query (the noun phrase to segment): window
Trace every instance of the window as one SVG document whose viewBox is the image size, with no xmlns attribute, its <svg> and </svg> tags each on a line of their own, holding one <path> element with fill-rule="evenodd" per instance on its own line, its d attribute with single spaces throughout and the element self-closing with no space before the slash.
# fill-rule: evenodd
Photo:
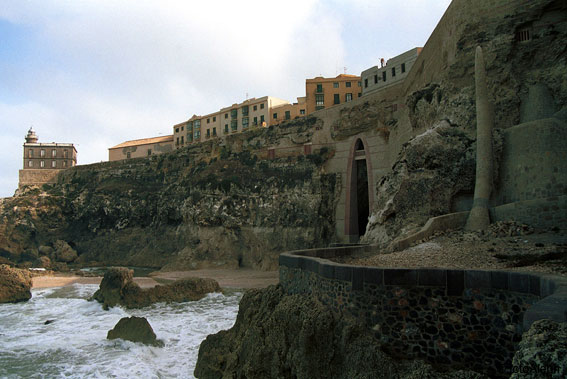
<svg viewBox="0 0 567 379">
<path fill-rule="evenodd" d="M 323 109 L 324 107 L 324 95 L 317 95 L 315 96 L 316 106 L 316 110 Z"/>
<path fill-rule="evenodd" d="M 247 106 L 243 106 L 242 109 L 242 115 L 244 116 L 248 116 L 249 112 L 249 107 Z"/>
<path fill-rule="evenodd" d="M 357 83 L 358 87 L 361 87 L 361 81 L 358 81 Z"/>
<path fill-rule="evenodd" d="M 228 124 L 225 124 L 224 132 L 227 133 L 229 132 L 229 129 Z"/>
<path fill-rule="evenodd" d="M 131 157 L 131 152 L 127 152 L 127 159 L 130 159 Z"/>
<path fill-rule="evenodd" d="M 228 113 L 224 113 L 226 114 L 224 115 L 226 120 L 228 117 Z"/>
<path fill-rule="evenodd" d="M 392 74 L 392 77 L 395 77 L 396 75 L 396 71 L 394 66 L 391 70 Z"/>
<path fill-rule="evenodd" d="M 340 104 L 340 95 L 338 94 L 334 94 L 334 104 Z"/>
<path fill-rule="evenodd" d="M 364 85 L 366 89 L 368 86 L 368 79 L 366 79 L 368 78 L 364 79 L 364 83 L 366 83 Z"/>
<path fill-rule="evenodd" d="M 378 75 L 374 75 L 374 84 L 377 84 L 378 82 Z"/>
<path fill-rule="evenodd" d="M 63 161 L 63 167 L 67 167 L 67 161 Z"/>
<path fill-rule="evenodd" d="M 385 81 L 386 81 L 386 73 L 384 70 L 382 73 L 382 80 Z"/>
<path fill-rule="evenodd" d="M 238 112 L 237 114 L 237 109 L 232 109 L 231 112 L 231 118 L 237 118 Z"/>
<path fill-rule="evenodd" d="M 57 155 L 57 151 L 56 149 L 52 149 L 52 154 L 51 154 L 54 159 Z"/>
<path fill-rule="evenodd" d="M 263 124 L 265 120 L 264 115 L 261 115 L 260 118 L 260 123 Z"/>
<path fill-rule="evenodd" d="M 206 137 L 209 138 L 210 138 L 211 134 L 210 133 L 210 129 L 207 129 L 206 132 Z"/>
<path fill-rule="evenodd" d="M 200 129 L 201 124 L 201 120 L 195 120 L 194 123 L 194 129 Z"/>
<path fill-rule="evenodd" d="M 273 113 L 273 118 L 274 120 L 278 118 L 277 115 L 277 113 Z"/>
<path fill-rule="evenodd" d="M 316 87 L 316 92 L 319 93 L 323 92 L 322 84 L 317 84 Z"/>
<path fill-rule="evenodd" d="M 29 160 L 28 163 L 28 167 L 33 167 L 33 161 Z"/>
<path fill-rule="evenodd" d="M 405 63 L 402 63 L 401 66 L 401 72 L 404 73 L 405 73 L 406 69 Z"/>
<path fill-rule="evenodd" d="M 362 93 L 358 93 L 358 97 L 361 97 L 362 95 Z"/>
<path fill-rule="evenodd" d="M 290 119 L 290 111 L 285 111 L 285 119 L 288 120 Z"/>
<path fill-rule="evenodd" d="M 41 149 L 43 150 L 40 150 L 40 157 L 45 157 L 45 150 Z"/>
<path fill-rule="evenodd" d="M 264 103 L 260 104 L 260 109 L 264 109 L 264 104 L 262 104 Z"/>
<path fill-rule="evenodd" d="M 253 120 L 253 125 L 255 125 L 256 127 L 257 123 L 257 117 L 254 117 Z"/>
<path fill-rule="evenodd" d="M 186 141 L 187 139 L 187 143 L 189 143 L 193 141 L 193 132 L 189 132 L 188 130 Z"/>
<path fill-rule="evenodd" d="M 345 101 L 347 102 L 352 101 L 352 93 L 346 93 L 345 96 Z"/>
<path fill-rule="evenodd" d="M 193 129 L 193 122 L 189 121 L 188 123 L 187 121 L 187 128 L 188 132 Z"/>
<path fill-rule="evenodd" d="M 182 125 L 181 130 L 182 131 L 184 131 L 184 127 Z"/>
<path fill-rule="evenodd" d="M 242 125 L 243 129 L 246 128 L 248 128 L 249 122 L 249 118 L 247 117 L 243 117 L 242 121 Z"/>
<path fill-rule="evenodd" d="M 200 138 L 200 130 L 195 130 L 194 133 L 194 140 L 199 140 Z"/>
<path fill-rule="evenodd" d="M 150 149 L 148 149 L 147 154 L 149 156 L 153 155 L 152 154 L 152 150 Z"/>
<path fill-rule="evenodd" d="M 301 115 L 305 115 L 305 109 L 300 109 L 300 113 Z"/>
<path fill-rule="evenodd" d="M 346 87 L 349 88 L 351 87 L 351 82 L 346 82 Z"/>
<path fill-rule="evenodd" d="M 213 127 L 213 136 L 217 136 L 216 127 Z"/>
<path fill-rule="evenodd" d="M 184 136 L 181 136 L 181 145 L 185 144 L 184 143 Z"/>
<path fill-rule="evenodd" d="M 213 117 L 213 122 L 216 122 L 216 116 Z"/>
<path fill-rule="evenodd" d="M 232 120 L 231 121 L 231 128 L 233 132 L 237 130 L 237 121 L 238 120 L 234 119 Z"/>
<path fill-rule="evenodd" d="M 176 128 L 175 131 L 177 134 L 179 132 L 179 128 Z"/>
<path fill-rule="evenodd" d="M 528 29 L 524 29 L 522 30 L 521 30 L 516 33 L 516 40 L 519 42 L 523 42 L 531 40 L 530 30 Z"/>
<path fill-rule="evenodd" d="M 210 118 L 207 118 L 207 124 L 211 123 L 210 122 Z"/>
<path fill-rule="evenodd" d="M 177 137 L 176 140 L 176 144 L 178 147 L 179 143 L 179 137 Z"/>
<path fill-rule="evenodd" d="M 31 158 L 33 157 L 33 149 L 29 149 L 31 150 L 28 150 L 28 157 Z"/>
<path fill-rule="evenodd" d="M 334 82 L 333 84 L 333 88 L 339 88 L 339 83 L 338 82 Z"/>
<path fill-rule="evenodd" d="M 64 150 L 64 158 L 68 158 L 68 150 Z"/>
<path fill-rule="evenodd" d="M 257 105 L 254 105 L 253 108 L 254 111 L 257 111 Z"/>
</svg>

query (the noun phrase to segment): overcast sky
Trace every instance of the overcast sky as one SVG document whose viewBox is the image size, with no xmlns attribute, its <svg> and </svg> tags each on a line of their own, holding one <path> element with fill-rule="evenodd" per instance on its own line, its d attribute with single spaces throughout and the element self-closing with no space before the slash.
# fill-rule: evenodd
<svg viewBox="0 0 567 379">
<path fill-rule="evenodd" d="M 18 171 L 23 165 L 22 147 L 27 130 L 32 125 L 42 142 L 74 143 L 78 151 L 78 164 L 84 164 L 108 160 L 108 148 L 127 140 L 171 134 L 172 126 L 196 114 L 206 114 L 250 97 L 275 96 L 292 102 L 305 94 L 305 79 L 320 75 L 332 77 L 344 72 L 360 75 L 361 71 L 377 64 L 381 57 L 390 58 L 414 47 L 423 46 L 449 4 L 451 0 L 291 0 L 281 1 L 259 0 L 221 1 L 127 0 L 0 0 L 0 197 L 12 196 L 17 187 Z"/>
</svg>

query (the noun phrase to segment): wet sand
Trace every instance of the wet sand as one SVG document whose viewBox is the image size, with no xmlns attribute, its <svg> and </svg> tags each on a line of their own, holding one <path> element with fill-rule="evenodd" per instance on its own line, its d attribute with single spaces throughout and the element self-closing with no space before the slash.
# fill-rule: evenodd
<svg viewBox="0 0 567 379">
<path fill-rule="evenodd" d="M 239 288 L 243 289 L 258 288 L 263 288 L 279 282 L 279 276 L 278 271 L 259 271 L 248 269 L 231 270 L 225 269 L 202 269 L 204 270 L 161 272 L 150 273 L 150 277 L 137 277 L 133 280 L 143 288 L 149 288 L 161 283 L 192 277 L 205 278 L 212 278 L 218 281 L 221 287 L 226 288 Z M 71 285 L 76 283 L 83 284 L 100 284 L 102 277 L 86 277 L 72 276 L 61 274 L 51 275 L 37 276 L 33 278 L 33 283 L 32 288 L 38 288 L 59 287 Z"/>
</svg>

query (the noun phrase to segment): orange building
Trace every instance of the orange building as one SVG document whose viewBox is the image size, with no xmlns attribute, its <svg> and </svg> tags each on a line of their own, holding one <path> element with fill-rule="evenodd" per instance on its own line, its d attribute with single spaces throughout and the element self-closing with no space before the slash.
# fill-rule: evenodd
<svg viewBox="0 0 567 379">
<path fill-rule="evenodd" d="M 272 108 L 270 117 L 272 125 L 278 124 L 285 121 L 294 119 L 305 116 L 307 114 L 306 107 L 306 97 L 298 97 L 296 103 L 290 104 L 283 104 Z"/>
<path fill-rule="evenodd" d="M 306 109 L 308 115 L 317 110 L 327 108 L 350 101 L 362 95 L 361 81 L 360 76 L 341 74 L 334 78 L 330 78 L 318 77 L 306 80 Z"/>
<path fill-rule="evenodd" d="M 172 134 L 167 136 L 149 138 L 127 141 L 113 147 L 109 148 L 109 161 L 113 161 L 126 159 L 147 157 L 171 151 L 173 150 L 173 138 Z"/>
</svg>

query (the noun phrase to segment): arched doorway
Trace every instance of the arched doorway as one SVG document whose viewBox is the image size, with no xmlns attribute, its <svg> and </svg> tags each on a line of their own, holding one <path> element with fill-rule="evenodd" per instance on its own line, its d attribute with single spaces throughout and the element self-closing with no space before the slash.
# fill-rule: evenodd
<svg viewBox="0 0 567 379">
<path fill-rule="evenodd" d="M 350 152 L 347 170 L 347 187 L 345 217 L 345 237 L 350 243 L 358 242 L 360 238 L 365 232 L 373 202 L 372 179 L 372 172 L 370 158 L 367 145 L 362 137 L 355 139 Z"/>
</svg>

